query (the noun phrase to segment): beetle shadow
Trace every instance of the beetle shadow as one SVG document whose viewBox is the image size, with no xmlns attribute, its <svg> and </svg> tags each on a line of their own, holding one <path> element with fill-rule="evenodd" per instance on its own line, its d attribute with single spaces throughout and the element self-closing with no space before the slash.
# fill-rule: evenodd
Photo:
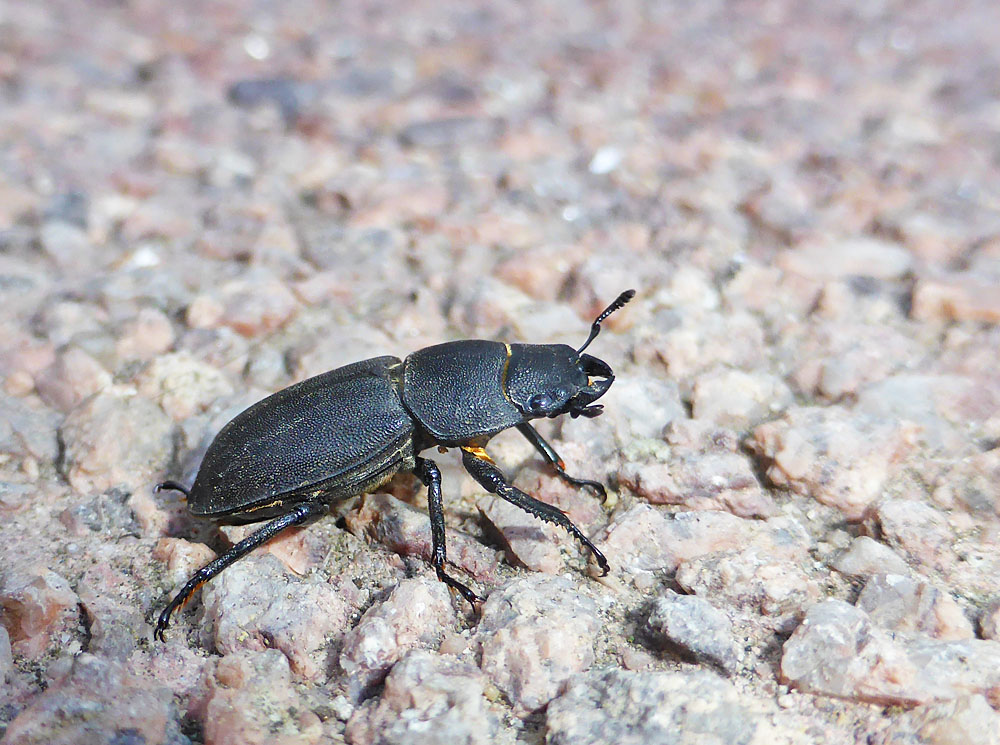
<svg viewBox="0 0 1000 745">
<path fill-rule="evenodd" d="M 518 557 L 511 543 L 517 541 L 531 541 L 552 544 L 552 538 L 544 529 L 540 520 L 538 526 L 528 525 L 517 525 L 502 529 L 495 525 L 487 516 L 481 508 L 477 508 L 479 514 L 477 521 L 482 532 L 482 542 L 489 546 L 502 552 L 508 564 L 513 567 L 527 569 L 527 565 Z"/>
</svg>

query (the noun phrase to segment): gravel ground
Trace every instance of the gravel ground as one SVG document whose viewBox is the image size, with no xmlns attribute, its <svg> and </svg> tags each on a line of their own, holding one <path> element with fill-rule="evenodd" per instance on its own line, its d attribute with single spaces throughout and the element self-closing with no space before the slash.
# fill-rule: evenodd
<svg viewBox="0 0 1000 745">
<path fill-rule="evenodd" d="M 0 728 L 4 743 L 284 743 L 856 743 L 891 745 L 1000 743 L 1000 45 L 1000 4 L 986 0 L 886 2 L 432 2 L 388 3 L 0 0 Z M 348 362 L 464 337 L 581 344 L 595 314 L 627 287 L 639 290 L 589 350 L 616 370 L 603 417 L 543 423 L 572 474 L 609 484 L 608 500 L 565 486 L 514 432 L 497 436 L 489 451 L 520 488 L 565 510 L 609 558 L 612 572 L 602 579 L 571 538 L 496 501 L 464 474 L 455 453 L 434 456 L 443 471 L 452 572 L 487 598 L 476 613 L 432 576 L 424 489 L 409 475 L 263 547 L 206 585 L 158 643 L 150 623 L 192 571 L 248 532 L 191 518 L 178 494 L 151 490 L 164 477 L 190 483 L 209 440 L 236 413 L 273 390 Z"/>
</svg>

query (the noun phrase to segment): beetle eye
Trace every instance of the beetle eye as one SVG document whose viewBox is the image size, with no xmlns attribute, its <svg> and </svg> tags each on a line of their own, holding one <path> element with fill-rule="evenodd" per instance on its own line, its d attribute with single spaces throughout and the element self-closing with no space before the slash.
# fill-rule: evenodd
<svg viewBox="0 0 1000 745">
<path fill-rule="evenodd" d="M 547 409 L 552 406 L 553 400 L 551 395 L 546 393 L 541 394 L 536 394 L 529 399 L 528 404 L 529 410 L 538 411 Z"/>
</svg>

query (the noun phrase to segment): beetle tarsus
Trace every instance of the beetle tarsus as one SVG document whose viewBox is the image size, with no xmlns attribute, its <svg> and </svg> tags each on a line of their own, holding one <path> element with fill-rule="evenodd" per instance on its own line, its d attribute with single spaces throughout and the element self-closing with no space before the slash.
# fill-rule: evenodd
<svg viewBox="0 0 1000 745">
<path fill-rule="evenodd" d="M 533 515 L 538 518 L 562 527 L 587 548 L 605 574 L 609 571 L 609 564 L 604 556 L 589 539 L 569 518 L 563 511 L 554 506 L 538 500 L 509 484 L 503 473 L 495 465 L 476 456 L 470 449 L 462 448 L 463 456 L 463 465 L 473 478 L 490 492 Z"/>
<path fill-rule="evenodd" d="M 563 480 L 572 485 L 581 488 L 589 488 L 598 496 L 606 502 L 607 496 L 605 487 L 599 482 L 591 480 L 582 479 L 578 479 L 570 476 L 562 470 L 557 468 L 556 470 L 558 474 Z"/>
<path fill-rule="evenodd" d="M 443 582 L 450 587 L 456 590 L 472 607 L 475 612 L 478 603 L 484 600 L 480 597 L 468 587 L 446 573 L 441 568 L 435 567 L 438 580 Z"/>
<path fill-rule="evenodd" d="M 525 422 L 516 426 L 518 430 L 525 437 L 555 470 L 563 480 L 571 485 L 581 488 L 590 488 L 605 501 L 607 497 L 605 487 L 599 482 L 585 479 L 581 479 L 570 476 L 565 470 L 565 464 L 552 445 L 545 440 L 530 423 Z"/>
</svg>

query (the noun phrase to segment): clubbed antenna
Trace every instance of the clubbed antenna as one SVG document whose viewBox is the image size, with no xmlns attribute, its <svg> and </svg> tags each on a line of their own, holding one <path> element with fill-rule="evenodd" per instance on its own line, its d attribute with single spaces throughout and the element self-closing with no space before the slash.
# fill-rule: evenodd
<svg viewBox="0 0 1000 745">
<path fill-rule="evenodd" d="M 581 354 L 598 335 L 603 321 L 614 312 L 620 309 L 634 297 L 635 293 L 634 288 L 623 292 L 596 318 L 592 325 L 589 337 L 581 348 L 577 349 L 577 355 Z"/>
</svg>

